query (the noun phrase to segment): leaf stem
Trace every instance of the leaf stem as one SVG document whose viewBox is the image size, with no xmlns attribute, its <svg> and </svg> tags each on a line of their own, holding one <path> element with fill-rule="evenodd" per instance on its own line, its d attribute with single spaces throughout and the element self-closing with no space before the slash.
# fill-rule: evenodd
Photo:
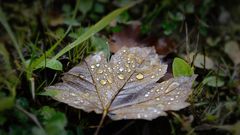
<svg viewBox="0 0 240 135">
<path fill-rule="evenodd" d="M 101 121 L 100 122 L 94 134 L 94 135 L 98 135 L 99 132 L 101 127 L 102 127 L 104 121 L 107 115 L 108 111 L 108 109 L 105 109 L 102 115 Z"/>
</svg>

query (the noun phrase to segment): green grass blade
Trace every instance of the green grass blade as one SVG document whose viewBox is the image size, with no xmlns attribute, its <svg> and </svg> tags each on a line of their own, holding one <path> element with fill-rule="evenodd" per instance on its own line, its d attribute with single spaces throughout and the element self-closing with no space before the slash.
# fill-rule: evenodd
<svg viewBox="0 0 240 135">
<path fill-rule="evenodd" d="M 25 66 L 25 60 L 21 51 L 20 46 L 17 41 L 7 21 L 4 13 L 0 7 L 0 22 L 3 26 L 9 35 L 13 43 L 13 45 L 17 51 L 18 54 L 24 66 Z"/>
<path fill-rule="evenodd" d="M 101 30 L 105 27 L 113 20 L 119 15 L 123 12 L 127 10 L 129 8 L 133 6 L 139 2 L 140 1 L 129 4 L 128 5 L 121 8 L 115 10 L 103 18 L 101 20 L 91 27 L 77 39 L 73 42 L 68 45 L 64 48 L 51 59 L 56 59 L 60 57 L 64 54 L 80 44 L 90 38 L 91 36 L 95 34 Z M 40 63 L 43 61 L 44 61 L 45 57 L 39 57 L 42 58 L 38 60 L 32 64 L 32 68 L 36 67 Z"/>
</svg>

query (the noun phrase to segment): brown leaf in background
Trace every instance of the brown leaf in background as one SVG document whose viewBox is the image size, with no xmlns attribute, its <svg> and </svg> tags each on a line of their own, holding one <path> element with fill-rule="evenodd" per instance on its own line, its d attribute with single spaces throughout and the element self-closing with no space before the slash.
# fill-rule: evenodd
<svg viewBox="0 0 240 135">
<path fill-rule="evenodd" d="M 63 75 L 63 82 L 46 88 L 49 91 L 55 91 L 59 93 L 52 98 L 76 108 L 85 110 L 87 112 L 94 111 L 97 113 L 105 113 L 114 120 L 127 119 L 142 119 L 151 120 L 159 116 L 164 116 L 168 110 L 178 110 L 184 108 L 190 104 L 185 101 L 191 92 L 192 83 L 196 76 L 188 77 L 170 78 L 169 80 L 158 83 L 156 82 L 166 74 L 167 65 L 163 64 L 153 48 L 141 48 L 137 47 L 129 48 L 123 47 L 112 56 L 110 61 L 108 63 L 103 53 L 99 53 L 89 56 L 81 63 Z"/>
<path fill-rule="evenodd" d="M 240 49 L 239 44 L 235 41 L 230 41 L 226 43 L 225 46 L 224 50 L 225 52 L 233 62 L 236 66 L 237 65 L 240 64 Z"/>
<path fill-rule="evenodd" d="M 111 52 L 115 53 L 116 52 L 121 48 L 124 46 L 129 47 L 142 47 L 146 46 L 151 47 L 155 47 L 156 51 L 159 55 L 166 55 L 174 51 L 176 47 L 176 44 L 172 39 L 168 38 L 159 38 L 155 36 L 149 36 L 143 39 L 140 38 L 141 26 L 140 22 L 134 21 L 136 22 L 133 22 L 122 30 L 121 32 L 114 33 L 110 38 L 110 48 Z"/>
<path fill-rule="evenodd" d="M 176 47 L 176 44 L 172 39 L 168 38 L 159 38 L 153 37 L 149 37 L 145 39 L 144 40 L 143 42 L 147 44 L 149 46 L 154 46 L 156 50 L 156 52 L 160 55 L 166 55 L 170 53 L 175 51 Z"/>
<path fill-rule="evenodd" d="M 122 48 L 124 46 L 128 47 L 132 47 L 143 46 L 143 44 L 140 44 L 139 40 L 140 30 L 140 22 L 135 22 L 130 25 L 124 28 L 123 28 L 121 32 L 117 32 L 113 34 L 110 38 L 109 42 L 110 44 L 110 48 L 111 52 L 115 53 L 116 52 Z"/>
</svg>

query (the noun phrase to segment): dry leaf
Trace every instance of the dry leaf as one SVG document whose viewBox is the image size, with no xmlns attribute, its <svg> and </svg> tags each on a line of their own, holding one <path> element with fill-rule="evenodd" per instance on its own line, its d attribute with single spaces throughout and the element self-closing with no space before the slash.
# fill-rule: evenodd
<svg viewBox="0 0 240 135">
<path fill-rule="evenodd" d="M 141 33 L 141 23 L 137 21 L 132 21 L 128 26 L 123 28 L 121 32 L 119 32 L 113 33 L 113 34 L 110 38 L 109 42 L 110 44 L 110 48 L 111 52 L 115 53 L 116 52 L 121 48 L 124 46 L 129 47 L 140 47 L 149 46 L 147 47 L 154 46 L 156 50 L 156 52 L 160 55 L 164 55 L 164 56 L 170 53 L 175 51 L 176 47 L 177 47 L 175 42 L 172 39 L 164 37 L 159 38 L 155 36 L 151 35 L 150 35 L 143 39 L 140 35 Z"/>
<path fill-rule="evenodd" d="M 131 23 L 131 25 L 127 25 L 129 26 L 123 28 L 122 31 L 114 33 L 113 34 L 110 38 L 109 42 L 110 44 L 110 48 L 111 52 L 115 53 L 116 52 L 124 46 L 129 47 L 143 46 L 144 45 L 140 43 L 139 35 L 140 37 L 140 22 L 136 22 L 138 21 Z"/>
<path fill-rule="evenodd" d="M 210 69 L 214 69 L 215 65 L 212 59 L 211 58 L 200 53 L 197 53 L 197 54 L 193 52 L 192 51 L 189 55 L 191 63 L 194 59 L 193 65 L 194 64 L 195 67 L 202 68 Z"/>
<path fill-rule="evenodd" d="M 225 46 L 224 50 L 227 55 L 228 55 L 235 65 L 236 65 L 240 64 L 240 49 L 239 44 L 235 41 L 230 41 L 226 43 Z"/>
<path fill-rule="evenodd" d="M 65 103 L 76 108 L 85 110 L 87 112 L 94 111 L 97 113 L 105 113 L 114 120 L 127 119 L 144 119 L 151 120 L 159 116 L 164 116 L 168 110 L 179 110 L 189 105 L 189 103 L 185 102 L 191 92 L 192 83 L 196 76 L 187 77 L 172 78 L 166 81 L 159 83 L 156 82 L 165 75 L 167 67 L 165 64 L 160 61 L 159 57 L 153 48 L 141 48 L 137 47 L 129 48 L 123 47 L 111 57 L 111 59 L 108 63 L 102 52 L 88 57 L 81 63 L 63 75 L 63 83 L 57 83 L 56 85 L 47 87 L 46 90 L 57 90 L 58 94 L 54 96 L 55 99 Z"/>
</svg>

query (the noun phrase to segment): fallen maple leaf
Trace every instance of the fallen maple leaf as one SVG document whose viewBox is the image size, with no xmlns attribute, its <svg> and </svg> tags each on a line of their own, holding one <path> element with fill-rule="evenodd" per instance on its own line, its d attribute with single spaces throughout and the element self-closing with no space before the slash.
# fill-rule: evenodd
<svg viewBox="0 0 240 135">
<path fill-rule="evenodd" d="M 154 48 L 147 47 L 143 48 L 136 47 L 130 48 L 124 47 L 114 54 L 108 63 L 102 52 L 89 56 L 77 66 L 73 68 L 62 77 L 63 82 L 46 88 L 48 90 L 53 90 L 58 91 L 57 95 L 53 96 L 53 98 L 76 108 L 85 110 L 87 112 L 94 111 L 97 113 L 103 113 L 104 118 L 107 114 L 112 120 L 129 119 L 142 119 L 151 120 L 159 116 L 164 116 L 168 110 L 178 110 L 184 108 L 190 104 L 185 101 L 191 92 L 192 83 L 196 76 L 174 78 L 158 83 L 156 82 L 166 73 L 167 65 L 161 62 L 158 55 L 156 53 Z"/>
</svg>

